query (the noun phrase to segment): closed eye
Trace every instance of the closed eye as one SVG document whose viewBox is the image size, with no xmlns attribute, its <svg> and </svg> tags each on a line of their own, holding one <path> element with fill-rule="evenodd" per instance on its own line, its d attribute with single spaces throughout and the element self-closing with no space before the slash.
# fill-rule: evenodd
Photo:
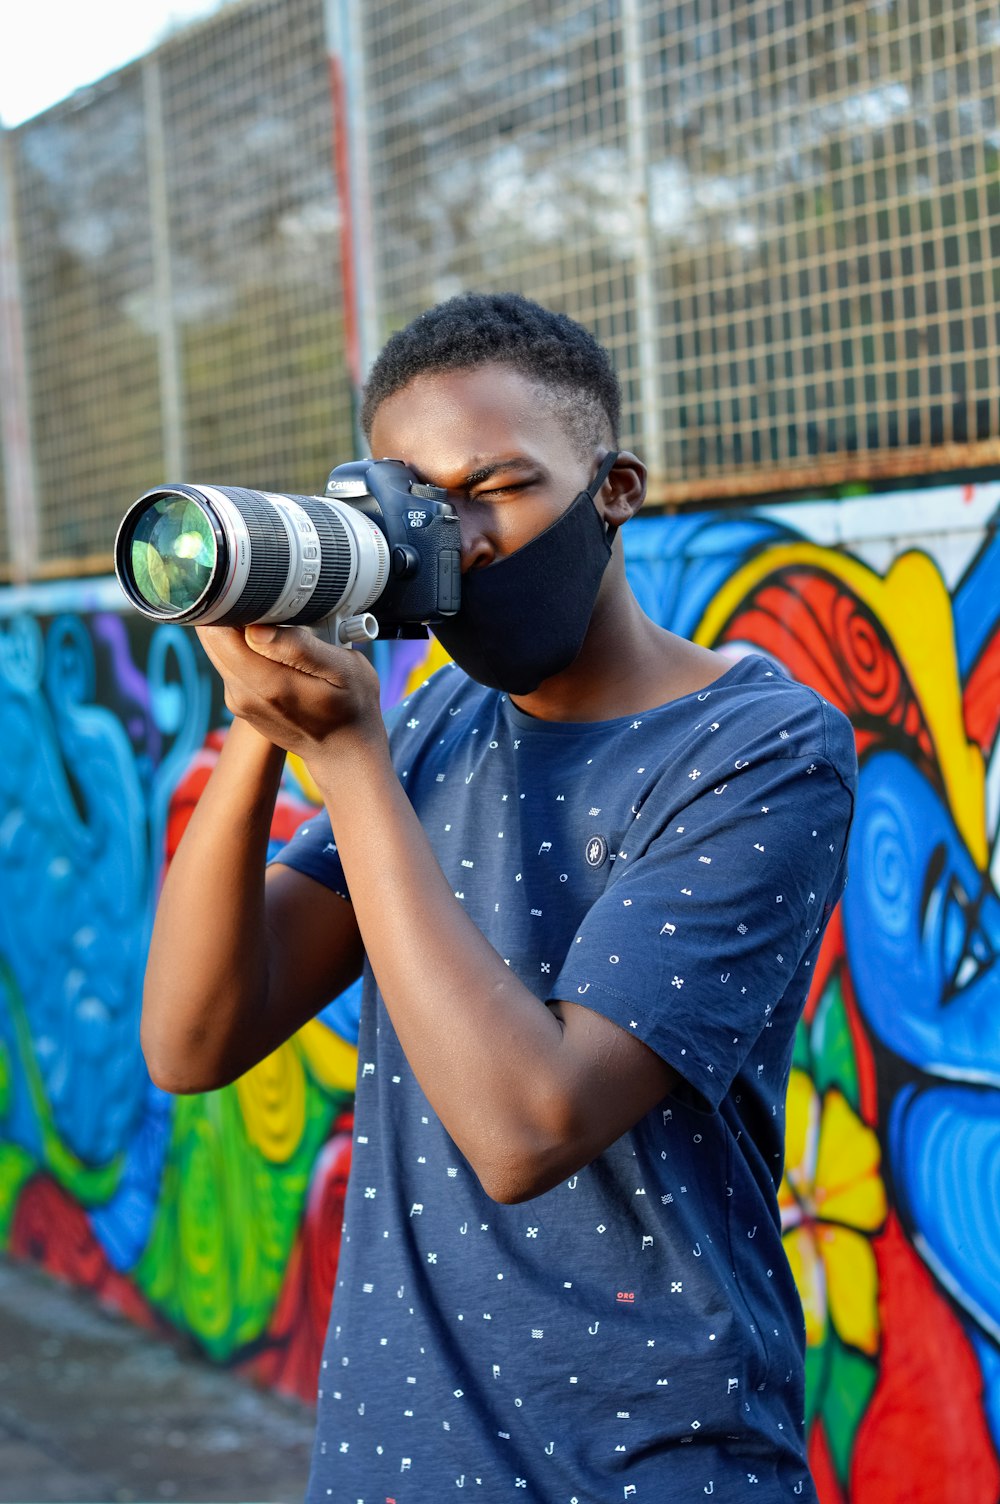
<svg viewBox="0 0 1000 1504">
<path fill-rule="evenodd" d="M 518 493 L 538 484 L 544 473 L 534 467 L 533 462 L 524 457 L 506 457 L 483 465 L 467 473 L 457 489 L 473 501 L 490 499 Z"/>
<path fill-rule="evenodd" d="M 521 492 L 531 487 L 535 482 L 525 481 L 478 491 L 472 499 L 479 500 L 486 498 L 500 497 Z"/>
</svg>

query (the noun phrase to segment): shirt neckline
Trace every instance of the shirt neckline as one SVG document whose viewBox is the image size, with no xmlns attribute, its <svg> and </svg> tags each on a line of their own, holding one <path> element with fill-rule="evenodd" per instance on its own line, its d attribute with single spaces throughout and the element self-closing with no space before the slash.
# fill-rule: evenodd
<svg viewBox="0 0 1000 1504">
<path fill-rule="evenodd" d="M 750 653 L 737 660 L 721 675 L 704 689 L 687 693 L 649 709 L 606 720 L 577 722 L 567 721 L 549 721 L 530 716 L 515 706 L 506 693 L 500 695 L 502 711 L 520 731 L 554 735 L 606 732 L 617 727 L 621 728 L 671 712 L 700 697 L 706 698 L 742 677 L 749 664 L 756 672 L 764 668 L 777 676 L 777 668 L 760 654 Z"/>
</svg>

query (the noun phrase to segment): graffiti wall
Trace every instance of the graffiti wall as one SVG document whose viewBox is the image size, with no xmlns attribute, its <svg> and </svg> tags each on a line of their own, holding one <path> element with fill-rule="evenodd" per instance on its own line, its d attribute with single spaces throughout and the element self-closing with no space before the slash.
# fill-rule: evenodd
<svg viewBox="0 0 1000 1504">
<path fill-rule="evenodd" d="M 810 1454 L 824 1504 L 996 1504 L 1000 1488 L 1000 852 L 1000 484 L 640 520 L 623 532 L 633 585 L 647 610 L 665 626 L 730 653 L 766 652 L 845 711 L 856 728 L 861 776 L 848 891 L 831 928 L 799 1036 L 789 1091 L 789 1142 L 781 1202 L 786 1247 L 807 1315 Z M 287 1392 L 312 1398 L 335 1269 L 350 1139 L 358 997 L 352 990 L 232 1088 L 172 1100 L 148 1082 L 137 1039 L 143 963 L 159 883 L 220 748 L 227 716 L 193 633 L 149 624 L 123 610 L 113 580 L 0 591 L 0 1251 L 40 1263 L 155 1330 L 184 1334 L 206 1355 Z M 386 704 L 435 663 L 436 647 L 375 644 Z M 308 774 L 293 762 L 287 770 L 272 829 L 277 846 L 313 806 Z"/>
</svg>

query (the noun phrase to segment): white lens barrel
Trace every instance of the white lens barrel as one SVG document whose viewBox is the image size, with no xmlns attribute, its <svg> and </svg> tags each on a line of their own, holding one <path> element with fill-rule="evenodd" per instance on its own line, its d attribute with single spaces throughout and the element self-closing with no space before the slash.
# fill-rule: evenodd
<svg viewBox="0 0 1000 1504">
<path fill-rule="evenodd" d="M 314 524 L 306 511 L 288 498 L 274 493 L 260 493 L 274 505 L 285 527 L 289 544 L 289 570 L 284 590 L 274 604 L 261 618 L 263 622 L 278 623 L 290 620 L 306 608 L 319 580 L 322 557 L 321 543 Z"/>
<path fill-rule="evenodd" d="M 347 531 L 350 554 L 346 587 L 330 612 L 339 620 L 364 613 L 383 591 L 389 574 L 389 547 L 381 530 L 360 512 L 325 498 L 311 498 L 337 514 Z M 291 621 L 306 609 L 319 581 L 322 550 L 320 537 L 309 514 L 294 498 L 274 493 L 259 493 L 273 504 L 284 524 L 289 542 L 289 568 L 285 589 L 269 610 L 260 617 L 262 622 L 277 623 Z"/>
<path fill-rule="evenodd" d="M 352 558 L 353 569 L 349 585 L 336 609 L 336 614 L 340 617 L 364 613 L 381 595 L 389 578 L 390 560 L 389 545 L 382 531 L 361 512 L 354 508 L 340 504 L 328 498 L 323 498 L 324 505 L 336 511 L 345 525 L 353 541 Z"/>
<path fill-rule="evenodd" d="M 389 546 L 380 529 L 358 510 L 318 496 L 311 499 L 336 513 L 346 528 L 350 553 L 347 585 L 332 611 L 338 619 L 364 613 L 381 595 L 389 576 Z M 275 603 L 257 618 L 263 623 L 287 622 L 306 609 L 318 582 L 322 550 L 316 527 L 306 511 L 292 497 L 262 492 L 258 495 L 270 502 L 282 524 L 289 543 L 289 564 L 285 585 Z M 206 626 L 225 617 L 240 600 L 251 571 L 251 540 L 244 519 L 232 500 L 211 486 L 200 486 L 196 489 L 210 499 L 226 534 L 230 565 L 224 586 L 214 605 L 197 619 Z"/>
<path fill-rule="evenodd" d="M 220 534 L 214 573 L 197 601 L 171 619 L 189 623 L 311 623 L 329 618 L 336 633 L 356 618 L 366 638 L 376 629 L 375 618 L 365 614 L 382 594 L 390 576 L 390 548 L 380 528 L 358 509 L 326 497 L 306 497 L 201 485 L 148 493 L 124 518 L 116 545 L 116 558 L 129 552 L 122 543 L 144 503 L 154 505 L 159 497 L 175 495 L 200 504 Z M 157 620 L 165 615 L 133 588 L 126 591 L 143 612 Z"/>
</svg>

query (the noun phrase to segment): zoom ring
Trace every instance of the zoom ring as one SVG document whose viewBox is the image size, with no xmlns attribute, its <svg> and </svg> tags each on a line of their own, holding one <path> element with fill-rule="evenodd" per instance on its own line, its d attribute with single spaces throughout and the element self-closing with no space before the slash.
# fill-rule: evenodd
<svg viewBox="0 0 1000 1504">
<path fill-rule="evenodd" d="M 330 505 L 316 498 L 290 495 L 290 499 L 306 513 L 314 525 L 320 544 L 321 561 L 319 578 L 308 603 L 297 615 L 289 618 L 289 625 L 309 625 L 321 620 L 332 613 L 344 596 L 351 578 L 352 544 L 346 525 Z"/>
<path fill-rule="evenodd" d="M 234 487 L 217 487 L 219 491 L 233 501 L 243 518 L 250 540 L 252 567 L 247 583 L 235 605 L 217 621 L 217 625 L 244 625 L 259 621 L 281 596 L 287 581 L 290 558 L 290 546 L 282 518 L 271 503 L 261 500 L 256 492 Z"/>
</svg>

